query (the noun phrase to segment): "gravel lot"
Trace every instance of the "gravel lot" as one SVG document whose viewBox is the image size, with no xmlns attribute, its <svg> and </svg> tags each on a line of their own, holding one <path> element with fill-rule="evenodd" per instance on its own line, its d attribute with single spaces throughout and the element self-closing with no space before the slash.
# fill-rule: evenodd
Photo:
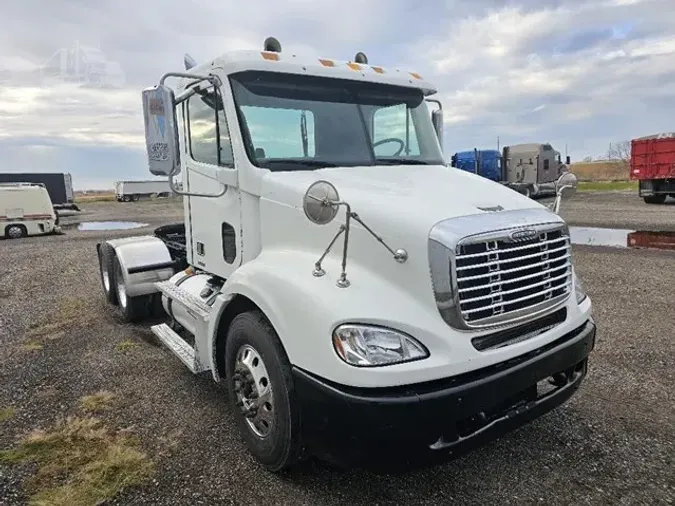
<svg viewBox="0 0 675 506">
<path fill-rule="evenodd" d="M 157 465 L 157 474 L 149 484 L 123 492 L 111 504 L 282 504 L 307 505 L 382 504 L 672 504 L 675 500 L 675 318 L 673 288 L 675 281 L 675 252 L 627 250 L 583 246 L 574 248 L 576 267 L 594 302 L 598 341 L 585 385 L 568 404 L 530 424 L 452 463 L 406 475 L 386 476 L 336 470 L 312 460 L 293 476 L 279 477 L 261 471 L 244 450 L 226 403 L 225 390 L 207 378 L 196 378 L 154 340 L 147 327 L 117 324 L 115 313 L 103 304 L 94 243 L 105 237 L 150 233 L 154 226 L 180 220 L 182 212 L 178 202 L 144 202 L 125 204 L 113 202 L 86 204 L 84 220 L 134 220 L 149 224 L 148 228 L 113 232 L 83 232 L 67 228 L 67 235 L 0 242 L 0 342 L 0 409 L 13 407 L 15 415 L 0 423 L 0 449 L 12 446 L 20 436 L 35 428 L 49 428 L 59 416 L 75 414 L 79 397 L 104 389 L 117 394 L 118 401 L 101 417 L 112 427 L 130 430 Z M 565 202 L 563 216 L 574 225 L 675 231 L 675 205 L 648 206 L 631 193 L 580 193 L 572 202 Z M 0 466 L 0 505 L 26 504 L 22 481 L 32 472 L 30 466 Z"/>
</svg>

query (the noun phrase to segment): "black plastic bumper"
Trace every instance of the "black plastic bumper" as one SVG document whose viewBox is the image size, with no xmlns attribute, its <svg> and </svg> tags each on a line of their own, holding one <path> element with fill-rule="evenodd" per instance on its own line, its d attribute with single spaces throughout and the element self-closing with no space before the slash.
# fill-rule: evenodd
<svg viewBox="0 0 675 506">
<path fill-rule="evenodd" d="M 296 393 L 301 404 L 304 435 L 314 453 L 337 464 L 351 466 L 396 468 L 451 459 L 534 419 L 567 401 L 579 387 L 586 374 L 588 356 L 595 344 L 595 324 L 589 321 L 580 327 L 548 345 L 504 363 L 454 377 L 427 383 L 388 388 L 357 388 L 334 384 L 297 368 L 293 370 Z"/>
</svg>

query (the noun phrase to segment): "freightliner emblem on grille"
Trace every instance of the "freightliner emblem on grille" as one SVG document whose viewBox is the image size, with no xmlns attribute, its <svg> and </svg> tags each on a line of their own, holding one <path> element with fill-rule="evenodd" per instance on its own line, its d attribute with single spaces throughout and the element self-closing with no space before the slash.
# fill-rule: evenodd
<svg viewBox="0 0 675 506">
<path fill-rule="evenodd" d="M 537 231 L 533 229 L 523 229 L 514 231 L 509 234 L 509 239 L 514 242 L 521 242 L 530 240 L 534 239 L 537 235 Z"/>
</svg>

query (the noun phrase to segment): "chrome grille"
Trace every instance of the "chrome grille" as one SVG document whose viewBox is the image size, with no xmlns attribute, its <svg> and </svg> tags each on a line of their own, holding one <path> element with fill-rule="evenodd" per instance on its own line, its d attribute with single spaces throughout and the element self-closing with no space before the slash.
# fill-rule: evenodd
<svg viewBox="0 0 675 506">
<path fill-rule="evenodd" d="M 569 296 L 572 284 L 571 251 L 569 238 L 562 227 L 538 231 L 533 237 L 525 240 L 510 239 L 507 231 L 502 231 L 499 237 L 477 238 L 473 237 L 459 242 L 455 251 L 454 276 L 457 293 L 456 299 L 462 319 L 467 326 L 476 327 L 519 320 L 526 316 L 545 311 L 557 305 Z"/>
</svg>

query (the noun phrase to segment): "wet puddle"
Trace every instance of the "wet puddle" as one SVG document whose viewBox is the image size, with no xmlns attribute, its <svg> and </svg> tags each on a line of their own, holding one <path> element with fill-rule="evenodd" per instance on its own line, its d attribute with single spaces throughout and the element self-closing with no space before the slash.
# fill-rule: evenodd
<svg viewBox="0 0 675 506">
<path fill-rule="evenodd" d="M 98 231 L 121 230 L 141 228 L 149 225 L 147 223 L 143 223 L 128 221 L 92 221 L 90 222 L 82 222 L 78 225 L 77 229 L 81 231 Z"/>
<path fill-rule="evenodd" d="M 637 249 L 641 248 L 648 249 L 671 250 L 675 251 L 675 232 L 643 231 L 638 231 L 627 229 L 616 229 L 585 227 L 570 227 L 570 233 L 572 244 L 592 246 L 600 246 L 622 248 Z"/>
</svg>

